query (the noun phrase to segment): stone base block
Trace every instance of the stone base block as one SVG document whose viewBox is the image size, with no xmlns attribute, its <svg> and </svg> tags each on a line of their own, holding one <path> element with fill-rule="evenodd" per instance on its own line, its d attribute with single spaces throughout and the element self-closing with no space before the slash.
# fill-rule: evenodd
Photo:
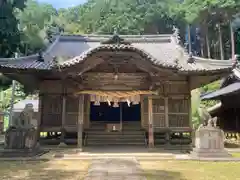
<svg viewBox="0 0 240 180">
<path fill-rule="evenodd" d="M 225 149 L 221 150 L 217 150 L 201 149 L 197 149 L 195 147 L 191 153 L 192 158 L 193 157 L 204 158 L 209 158 L 213 157 L 222 158 L 231 157 L 231 153 L 230 155 Z"/>
</svg>

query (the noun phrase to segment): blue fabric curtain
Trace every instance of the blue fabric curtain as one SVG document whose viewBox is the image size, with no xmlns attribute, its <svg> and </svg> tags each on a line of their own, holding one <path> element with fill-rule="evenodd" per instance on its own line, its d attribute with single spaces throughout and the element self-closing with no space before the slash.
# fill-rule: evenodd
<svg viewBox="0 0 240 180">
<path fill-rule="evenodd" d="M 94 103 L 91 102 L 90 113 L 90 120 L 93 121 L 103 121 L 120 122 L 120 107 L 115 107 L 117 108 L 108 105 L 107 103 L 101 103 L 101 105 L 99 106 L 95 106 Z M 122 110 L 122 120 L 125 121 L 140 121 L 141 117 L 140 104 L 136 105 L 132 105 L 129 107 L 126 102 L 122 103 L 121 102 Z"/>
</svg>

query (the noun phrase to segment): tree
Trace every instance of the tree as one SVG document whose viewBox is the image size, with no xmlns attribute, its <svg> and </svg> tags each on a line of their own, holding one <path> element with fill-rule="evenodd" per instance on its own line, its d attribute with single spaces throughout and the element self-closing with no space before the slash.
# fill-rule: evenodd
<svg viewBox="0 0 240 180">
<path fill-rule="evenodd" d="M 151 0 L 121 0 L 123 1 L 115 0 L 106 0 L 100 1 L 94 0 L 90 0 L 82 6 L 78 6 L 73 9 L 67 10 L 72 12 L 70 16 L 65 16 L 68 20 L 68 22 L 77 22 L 81 25 L 81 29 L 86 33 L 112 34 L 116 28 L 119 34 L 149 34 L 168 33 L 172 32 L 173 25 L 178 23 L 177 18 L 180 18 L 175 13 L 174 8 L 177 4 L 175 0 L 165 0 L 161 1 Z"/>
<path fill-rule="evenodd" d="M 1 10 L 0 17 L 1 21 L 0 22 L 0 40 L 1 38 L 0 45 L 0 57 L 12 57 L 13 53 L 18 51 L 21 44 L 21 40 L 20 35 L 21 33 L 18 28 L 18 21 L 15 15 L 15 11 L 18 10 L 22 10 L 25 6 L 24 1 L 26 0 L 1 0 L 0 3 L 0 12 Z"/>
<path fill-rule="evenodd" d="M 57 11 L 51 5 L 43 3 L 39 3 L 33 0 L 28 0 L 26 4 L 26 8 L 22 11 L 18 13 L 19 25 L 20 28 L 23 33 L 21 37 L 22 43 L 22 48 L 23 46 L 22 53 L 25 54 L 33 54 L 37 52 L 43 48 L 47 43 L 47 34 L 46 32 L 50 23 L 55 16 L 57 15 Z"/>
<path fill-rule="evenodd" d="M 25 7 L 24 0 L 13 0 L 11 1 L 7 0 L 4 0 L 0 1 L 0 12 L 1 10 L 0 17 L 1 21 L 0 22 L 0 58 L 4 57 L 12 57 L 14 53 L 19 51 L 21 44 L 21 33 L 19 30 L 18 25 L 18 21 L 16 17 L 15 11 L 17 10 L 21 10 Z M 1 89 L 5 89 L 9 87 L 11 83 L 11 80 L 1 74 L 0 75 L 0 87 Z"/>
<path fill-rule="evenodd" d="M 188 24 L 197 24 L 201 27 L 202 41 L 205 50 L 205 56 L 220 59 L 232 58 L 231 50 L 228 48 L 231 47 L 231 41 L 229 41 L 231 33 L 230 31 L 229 24 L 231 24 L 231 21 L 237 12 L 240 4 L 240 0 L 205 0 L 201 1 L 193 0 L 185 0 L 182 4 L 182 10 L 185 14 L 184 17 Z"/>
</svg>

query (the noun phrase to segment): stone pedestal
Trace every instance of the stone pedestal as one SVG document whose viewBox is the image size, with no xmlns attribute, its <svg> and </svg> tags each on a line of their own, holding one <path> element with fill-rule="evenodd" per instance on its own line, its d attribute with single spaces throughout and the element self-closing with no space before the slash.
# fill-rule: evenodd
<svg viewBox="0 0 240 180">
<path fill-rule="evenodd" d="M 5 138 L 5 147 L 4 149 L 0 151 L 0 157 L 29 157 L 38 155 L 43 152 L 40 148 L 38 143 L 37 140 L 37 130 L 34 128 L 19 128 L 11 127 L 6 131 Z"/>
<path fill-rule="evenodd" d="M 0 151 L 0 156 L 3 157 L 23 157 L 34 156 L 38 155 L 44 151 L 41 151 L 37 140 L 38 140 L 38 132 L 36 128 L 30 123 L 33 119 L 33 113 L 34 113 L 32 104 L 26 104 L 24 109 L 19 115 L 19 117 L 14 118 L 14 122 L 12 126 L 8 128 L 5 134 L 5 146 L 4 150 Z"/>
<path fill-rule="evenodd" d="M 192 152 L 191 155 L 195 157 L 204 158 L 218 157 L 220 158 L 227 157 L 231 157 L 231 156 L 224 148 L 224 132 L 220 129 L 209 122 L 208 126 L 200 126 L 196 132 L 195 135 L 195 147 Z"/>
<path fill-rule="evenodd" d="M 6 131 L 5 138 L 5 149 L 33 149 L 36 147 L 37 143 L 37 133 L 36 129 L 32 128 L 26 129 L 28 128 L 19 128 L 11 127 Z"/>
</svg>

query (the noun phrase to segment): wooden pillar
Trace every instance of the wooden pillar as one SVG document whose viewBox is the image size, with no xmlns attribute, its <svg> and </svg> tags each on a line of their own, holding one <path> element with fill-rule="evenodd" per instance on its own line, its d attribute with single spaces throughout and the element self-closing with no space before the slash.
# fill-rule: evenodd
<svg viewBox="0 0 240 180">
<path fill-rule="evenodd" d="M 91 111 L 90 113 L 91 109 L 91 106 L 90 97 L 88 94 L 87 105 L 87 115 L 85 123 L 86 121 L 87 123 L 86 127 L 85 125 L 83 125 L 87 128 L 91 127 L 90 126 L 90 122 L 91 124 L 90 119 L 90 115 Z"/>
<path fill-rule="evenodd" d="M 166 128 L 169 128 L 169 123 L 168 108 L 168 103 L 169 105 L 168 101 L 168 97 L 166 97 L 164 98 L 165 104 L 164 102 L 165 106 L 165 110 L 164 108 L 165 112 L 164 111 L 165 114 L 165 124 Z M 168 145 L 169 143 L 170 135 L 168 131 L 166 134 L 166 139 Z"/>
<path fill-rule="evenodd" d="M 188 86 L 189 91 L 189 95 L 187 96 L 188 102 L 188 114 L 189 126 L 191 129 L 191 131 L 190 134 L 191 132 L 192 146 L 196 145 L 195 144 L 195 127 L 193 127 L 192 118 L 192 112 L 191 97 L 191 82 L 192 84 L 191 79 L 191 78 L 189 75 L 188 80 L 188 84 L 189 88 Z"/>
<path fill-rule="evenodd" d="M 192 118 L 192 113 L 191 100 L 191 94 L 187 97 L 186 97 L 188 101 L 188 111 L 189 109 L 188 113 L 189 117 L 188 116 L 189 120 L 189 126 L 192 130 L 193 129 Z"/>
<path fill-rule="evenodd" d="M 168 97 L 166 97 L 164 98 L 165 104 L 165 113 L 164 111 L 165 115 L 165 125 L 168 129 L 169 125 L 169 121 L 168 110 Z"/>
<path fill-rule="evenodd" d="M 66 116 L 66 96 L 67 95 L 63 94 L 62 103 L 62 109 L 61 122 L 62 120 L 61 127 L 61 135 L 60 142 L 61 140 L 60 145 L 60 146 L 63 145 L 64 147 L 65 143 L 64 141 L 65 133 L 65 126 L 66 122 L 65 124 Z"/>
<path fill-rule="evenodd" d="M 79 101 L 78 116 L 78 131 L 77 135 L 78 135 L 77 139 L 77 143 L 79 151 L 82 151 L 82 138 L 83 128 L 84 112 L 84 95 L 82 94 L 80 95 L 79 96 Z"/>
<path fill-rule="evenodd" d="M 41 129 L 40 128 L 42 119 L 43 107 L 42 109 L 43 105 L 42 103 L 43 97 L 42 93 L 41 95 L 40 93 L 38 98 L 39 98 L 38 102 L 39 100 L 38 105 L 38 109 L 37 124 L 37 134 L 38 132 L 37 137 L 37 141 L 39 141 L 40 137 Z"/>
<path fill-rule="evenodd" d="M 144 97 L 142 94 L 140 97 L 141 113 L 141 125 L 143 129 L 144 127 L 144 120 L 145 122 L 144 117 Z"/>
<path fill-rule="evenodd" d="M 152 98 L 150 95 L 148 98 L 148 113 L 149 127 L 149 131 L 148 129 L 149 137 L 148 136 L 149 143 L 148 141 L 149 148 L 153 148 L 154 146 L 154 130 L 153 125 L 154 127 L 153 122 L 153 113 L 152 104 L 153 106 Z"/>
<path fill-rule="evenodd" d="M 122 111 L 122 102 L 120 102 L 119 105 L 119 109 L 120 123 L 120 131 L 122 132 L 123 127 L 123 123 L 122 120 L 123 122 Z"/>
</svg>

